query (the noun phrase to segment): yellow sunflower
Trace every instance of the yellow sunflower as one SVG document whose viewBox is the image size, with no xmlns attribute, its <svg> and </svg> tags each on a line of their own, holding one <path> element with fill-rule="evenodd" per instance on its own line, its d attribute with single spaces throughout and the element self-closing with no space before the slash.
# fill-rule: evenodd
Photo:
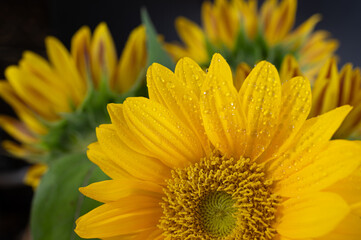
<svg viewBox="0 0 361 240">
<path fill-rule="evenodd" d="M 47 151 L 47 145 L 52 144 L 56 134 L 65 134 L 65 129 L 49 135 L 55 124 L 66 118 L 70 118 L 71 114 L 77 113 L 73 120 L 79 122 L 75 129 L 71 129 L 72 138 L 76 138 L 76 131 L 87 124 L 84 119 L 95 121 L 99 114 L 91 113 L 97 116 L 82 116 L 81 112 L 93 105 L 101 105 L 100 101 L 106 102 L 100 107 L 105 108 L 106 103 L 116 101 L 109 96 L 113 93 L 123 93 L 129 90 L 145 67 L 146 63 L 145 28 L 141 26 L 133 30 L 118 61 L 117 54 L 112 37 L 105 23 L 100 23 L 96 28 L 92 37 L 89 27 L 85 26 L 79 29 L 72 39 L 70 53 L 59 40 L 53 37 L 47 37 L 45 41 L 48 60 L 32 52 L 25 52 L 18 66 L 9 66 L 5 72 L 6 80 L 0 82 L 0 95 L 7 103 L 11 105 L 20 120 L 4 115 L 0 116 L 0 126 L 12 136 L 17 142 L 7 140 L 2 143 L 3 147 L 14 156 L 27 159 L 34 162 L 38 161 L 40 156 Z M 32 185 L 36 185 L 38 181 L 39 171 L 45 171 L 44 166 L 39 166 L 36 170 L 30 171 L 24 180 Z M 100 92 L 99 96 L 94 97 L 94 90 Z M 60 145 L 73 143 L 62 142 Z M 90 141 L 85 140 L 86 145 L 94 139 Z M 90 103 L 92 99 L 98 98 Z M 93 127 L 88 130 L 92 131 Z"/>
<path fill-rule="evenodd" d="M 266 0 L 258 11 L 257 0 L 216 0 L 213 4 L 207 0 L 203 3 L 201 12 L 203 29 L 195 23 L 183 17 L 178 17 L 175 24 L 177 31 L 185 46 L 177 44 L 166 44 L 166 47 L 172 56 L 176 59 L 186 56 L 190 57 L 203 66 L 208 66 L 212 53 L 221 52 L 234 70 L 240 62 L 245 62 L 252 66 L 260 60 L 268 60 L 279 68 L 283 57 L 287 54 L 293 54 L 300 63 L 301 69 L 309 79 L 313 80 L 314 76 L 325 62 L 334 52 L 338 46 L 338 42 L 329 38 L 329 34 L 324 31 L 313 31 L 315 26 L 320 19 L 319 15 L 315 14 L 297 28 L 292 30 L 295 21 L 297 5 L 297 0 L 283 0 L 279 2 L 275 0 Z"/>
<path fill-rule="evenodd" d="M 347 104 L 348 104 L 354 107 L 339 129 L 335 134 L 335 138 L 348 138 L 361 139 L 361 93 L 361 74 L 359 68 L 353 68 L 351 63 L 344 65 L 340 72 L 338 71 L 336 58 L 331 58 L 322 68 L 315 82 L 313 90 L 313 106 L 310 115 L 315 116 L 326 112 L 334 108 Z"/>
<path fill-rule="evenodd" d="M 306 120 L 311 107 L 311 91 L 309 81 L 301 77 L 295 77 L 281 84 L 277 70 L 273 65 L 265 61 L 258 63 L 245 80 L 239 91 L 233 86 L 231 69 L 221 55 L 214 54 L 207 74 L 191 59 L 183 58 L 176 65 L 175 73 L 156 63 L 147 70 L 147 82 L 149 90 L 149 98 L 129 98 L 122 104 L 109 104 L 108 109 L 112 122 L 96 129 L 98 141 L 89 146 L 88 157 L 102 169 L 112 180 L 95 183 L 80 189 L 83 194 L 105 204 L 77 219 L 75 232 L 82 238 L 121 239 L 305 239 L 358 239 L 361 235 L 361 196 L 360 185 L 361 147 L 360 143 L 343 140 L 329 140 L 350 110 L 351 106 L 343 106 L 317 117 Z"/>
</svg>

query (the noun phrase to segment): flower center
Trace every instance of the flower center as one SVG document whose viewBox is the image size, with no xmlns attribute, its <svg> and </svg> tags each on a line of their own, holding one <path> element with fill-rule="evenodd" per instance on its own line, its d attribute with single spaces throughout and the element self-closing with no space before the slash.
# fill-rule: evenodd
<svg viewBox="0 0 361 240">
<path fill-rule="evenodd" d="M 172 171 L 172 178 L 167 180 L 164 190 L 165 196 L 161 205 L 163 209 L 163 215 L 160 220 L 159 228 L 163 230 L 164 239 L 220 239 L 224 240 L 233 239 L 244 239 L 265 240 L 272 239 L 277 231 L 272 227 L 275 217 L 275 213 L 280 200 L 279 196 L 272 193 L 273 181 L 266 178 L 263 169 L 263 165 L 254 162 L 247 158 L 236 159 L 223 157 L 214 152 L 211 156 L 202 159 L 197 163 L 182 169 L 176 169 Z"/>
<path fill-rule="evenodd" d="M 217 192 L 212 192 L 207 195 L 200 201 L 199 208 L 200 219 L 204 229 L 213 236 L 218 237 L 224 237 L 230 234 L 235 227 L 237 219 L 235 215 L 237 208 L 234 206 L 235 202 L 230 194 L 222 191 L 215 191 Z"/>
</svg>

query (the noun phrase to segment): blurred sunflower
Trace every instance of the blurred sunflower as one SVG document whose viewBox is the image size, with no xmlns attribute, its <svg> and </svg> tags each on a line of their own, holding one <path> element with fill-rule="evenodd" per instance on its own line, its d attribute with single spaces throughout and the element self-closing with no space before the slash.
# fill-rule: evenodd
<svg viewBox="0 0 361 240">
<path fill-rule="evenodd" d="M 354 107 L 339 129 L 335 134 L 335 138 L 342 138 L 361 139 L 361 77 L 360 68 L 353 68 L 351 63 L 344 65 L 340 71 L 338 71 L 336 58 L 334 57 L 329 59 L 327 63 L 323 67 L 318 75 L 313 88 L 313 105 L 310 116 L 315 116 L 326 112 L 337 107 L 347 104 Z"/>
<path fill-rule="evenodd" d="M 5 140 L 2 144 L 3 148 L 15 156 L 26 159 L 32 162 L 42 162 L 41 158 L 48 154 L 53 154 L 58 151 L 66 151 L 73 149 L 84 150 L 78 146 L 86 146 L 94 139 L 93 128 L 108 118 L 104 109 L 108 102 L 119 102 L 119 93 L 124 93 L 130 90 L 140 76 L 146 64 L 145 28 L 140 26 L 133 30 L 118 61 L 117 54 L 112 37 L 105 23 L 100 23 L 96 28 L 92 37 L 89 27 L 85 26 L 79 29 L 72 38 L 70 53 L 59 40 L 53 37 L 47 37 L 45 41 L 48 60 L 32 52 L 25 52 L 18 66 L 9 66 L 5 72 L 6 80 L 0 82 L 0 96 L 12 107 L 20 120 L 8 116 L 0 115 L 0 126 L 12 136 L 17 142 Z M 31 169 L 25 178 L 26 182 L 32 185 L 37 185 L 39 177 L 46 169 L 43 164 Z M 53 152 L 48 152 L 49 148 Z"/>
<path fill-rule="evenodd" d="M 113 179 L 96 183 L 80 189 L 83 194 L 104 203 L 78 219 L 75 231 L 83 238 L 122 239 L 319 239 L 356 239 L 361 235 L 360 187 L 361 145 L 357 142 L 330 139 L 350 110 L 351 106 L 343 106 L 317 117 L 306 120 L 311 108 L 311 91 L 309 81 L 302 77 L 295 77 L 281 84 L 277 69 L 266 61 L 259 62 L 250 73 L 238 92 L 233 85 L 231 69 L 221 55 L 214 54 L 207 74 L 195 62 L 188 58 L 181 59 L 176 66 L 175 73 L 158 64 L 154 64 L 147 70 L 147 81 L 150 99 L 138 97 L 126 99 L 123 104 L 109 104 L 108 109 L 112 123 L 97 127 L 98 142 L 89 145 L 88 157 Z"/>
<path fill-rule="evenodd" d="M 315 14 L 297 28 L 292 30 L 295 21 L 297 5 L 297 0 L 283 0 L 279 2 L 275 0 L 266 0 L 258 11 L 257 0 L 215 0 L 214 4 L 208 1 L 203 2 L 201 14 L 203 29 L 193 22 L 183 17 L 178 17 L 175 23 L 177 31 L 184 45 L 166 43 L 166 47 L 175 60 L 188 55 L 203 67 L 208 66 L 212 54 L 219 52 L 225 57 L 234 71 L 240 62 L 245 62 L 252 66 L 260 60 L 267 60 L 271 62 L 279 69 L 285 54 L 293 54 L 299 62 L 302 72 L 312 81 L 315 75 L 326 61 L 338 47 L 338 41 L 329 38 L 329 34 L 324 31 L 313 31 L 315 26 L 320 20 L 320 16 Z"/>
</svg>

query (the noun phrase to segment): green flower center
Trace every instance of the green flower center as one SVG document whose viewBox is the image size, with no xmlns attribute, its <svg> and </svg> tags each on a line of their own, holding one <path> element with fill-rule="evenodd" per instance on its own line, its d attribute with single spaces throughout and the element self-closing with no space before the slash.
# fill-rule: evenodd
<svg viewBox="0 0 361 240">
<path fill-rule="evenodd" d="M 205 230 L 211 235 L 215 237 L 225 237 L 231 233 L 236 226 L 237 219 L 235 215 L 238 209 L 234 205 L 236 200 L 233 200 L 231 195 L 225 192 L 221 191 L 217 191 L 208 194 L 200 201 L 199 208 L 199 212 L 201 217 L 201 221 Z"/>
</svg>

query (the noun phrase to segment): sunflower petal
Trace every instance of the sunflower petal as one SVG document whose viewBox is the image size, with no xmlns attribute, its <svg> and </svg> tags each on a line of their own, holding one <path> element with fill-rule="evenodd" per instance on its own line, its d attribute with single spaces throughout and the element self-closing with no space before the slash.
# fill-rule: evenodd
<svg viewBox="0 0 361 240">
<path fill-rule="evenodd" d="M 327 191 L 330 191 L 335 192 L 341 196 L 350 204 L 355 204 L 353 203 L 361 202 L 361 167 L 358 167 L 356 170 L 347 177 L 339 181 L 327 188 Z"/>
<path fill-rule="evenodd" d="M 247 121 L 246 125 L 247 137 L 247 143 L 245 156 L 255 159 L 267 148 L 274 136 L 278 122 L 279 115 L 281 108 L 281 85 L 277 70 L 273 65 L 265 61 L 261 61 L 256 66 L 247 77 L 239 93 L 242 103 L 242 109 L 246 116 Z"/>
<path fill-rule="evenodd" d="M 203 129 L 203 124 L 201 116 L 198 98 L 194 93 L 193 89 L 192 89 L 183 83 L 167 68 L 155 63 L 148 68 L 147 75 L 147 81 L 149 96 L 150 99 L 158 102 L 164 106 L 180 119 L 184 123 L 197 135 L 205 150 L 209 150 L 209 145 L 207 137 L 202 129 Z"/>
<path fill-rule="evenodd" d="M 120 166 L 105 154 L 100 145 L 99 142 L 93 142 L 95 143 L 91 143 L 88 147 L 87 155 L 90 161 L 99 166 L 103 172 L 113 179 L 133 178 L 131 177 L 134 177 L 127 172 Z"/>
<path fill-rule="evenodd" d="M 270 164 L 268 171 L 275 179 L 283 179 L 309 164 L 313 158 L 312 156 L 319 151 L 322 146 L 330 139 L 351 109 L 351 106 L 343 106 L 317 117 L 306 120 L 306 121 L 295 136 L 292 141 L 288 141 L 282 145 L 282 149 L 279 150 L 280 153 L 276 159 L 272 162 Z"/>
<path fill-rule="evenodd" d="M 111 237 L 119 235 L 133 234 L 139 232 L 152 228 L 156 226 L 162 213 L 162 210 L 159 206 L 159 199 L 146 196 L 142 197 L 136 195 L 122 199 L 115 203 L 104 204 L 101 206 L 91 211 L 79 218 L 76 222 L 77 225 L 75 231 L 78 235 L 84 238 L 102 238 Z"/>
<path fill-rule="evenodd" d="M 205 80 L 206 76 L 205 72 L 201 69 L 199 65 L 193 60 L 190 58 L 186 57 L 179 60 L 176 65 L 175 71 L 175 75 L 180 79 L 182 83 L 186 84 L 194 93 L 198 98 L 200 98 L 199 97 L 201 93 L 201 88 Z"/>
<path fill-rule="evenodd" d="M 106 23 L 102 22 L 96 27 L 90 47 L 91 55 L 91 63 L 94 81 L 97 85 L 102 79 L 102 77 L 107 77 L 108 80 L 113 79 L 115 72 L 116 65 L 117 61 L 117 55 L 115 47 L 114 42 L 107 26 Z"/>
<path fill-rule="evenodd" d="M 285 201 L 282 205 L 283 209 L 282 210 L 283 215 L 280 219 L 276 227 L 277 232 L 283 236 L 293 239 L 313 238 L 322 236 L 332 231 L 344 218 L 349 212 L 349 208 L 342 198 L 336 194 L 325 192 L 319 192 L 309 195 L 305 195 L 298 198 L 292 198 Z"/>
<path fill-rule="evenodd" d="M 134 180 L 123 178 L 125 179 L 110 180 L 94 183 L 85 187 L 79 188 L 79 191 L 86 196 L 96 200 L 104 203 L 117 201 L 122 198 L 132 195 L 144 195 L 158 197 L 160 200 L 163 193 L 162 187 L 160 185 L 147 181 Z"/>
<path fill-rule="evenodd" d="M 118 165 L 132 175 L 140 179 L 148 180 L 154 182 L 161 183 L 168 177 L 169 173 L 169 169 L 158 160 L 138 153 L 130 149 L 126 144 L 121 141 L 113 127 L 110 125 L 102 125 L 96 129 L 96 132 L 99 144 L 108 157 L 114 161 Z"/>
<path fill-rule="evenodd" d="M 125 92 L 131 88 L 131 87 L 136 81 L 139 75 L 143 68 L 145 68 L 147 58 L 146 43 L 146 34 L 144 26 L 139 26 L 131 32 L 129 37 L 123 50 L 119 62 L 117 72 L 116 82 L 114 84 L 120 92 Z"/>
<path fill-rule="evenodd" d="M 350 175 L 357 167 L 361 166 L 361 161 L 360 157 L 361 153 L 361 146 L 352 142 L 344 140 L 335 140 L 328 143 L 325 148 L 318 155 L 314 156 L 310 164 L 302 169 L 276 183 L 275 189 L 275 193 L 282 195 L 280 196 L 291 197 L 302 196 L 303 194 L 315 192 L 326 188 Z"/>
<path fill-rule="evenodd" d="M 183 17 L 178 17 L 175 23 L 177 31 L 180 37 L 184 42 L 186 45 L 188 49 L 189 53 L 192 53 L 192 59 L 193 59 L 198 62 L 206 62 L 208 58 L 208 54 L 206 50 L 205 45 L 206 42 L 205 37 L 201 29 L 198 25 L 191 21 Z"/>
<path fill-rule="evenodd" d="M 76 32 L 72 38 L 71 43 L 71 54 L 80 73 L 83 79 L 87 79 L 89 77 L 90 71 L 90 46 L 91 32 L 89 27 L 87 26 L 83 26 Z"/>
<path fill-rule="evenodd" d="M 231 71 L 227 63 L 221 55 L 215 54 L 213 57 L 206 79 L 202 87 L 202 92 L 200 100 L 201 110 L 205 130 L 208 137 L 215 147 L 226 155 L 231 156 L 238 157 L 243 154 L 245 148 L 241 146 L 245 139 L 245 131 L 241 131 L 244 129 L 240 108 L 241 106 L 238 98 L 238 94 L 233 84 Z"/>
<path fill-rule="evenodd" d="M 9 134 L 17 140 L 24 143 L 33 143 L 37 142 L 37 139 L 32 132 L 28 129 L 26 127 L 22 122 L 17 120 L 17 119 L 7 116 L 3 115 L 0 115 L 0 126 Z"/>
<path fill-rule="evenodd" d="M 164 107 L 158 103 L 145 98 L 128 98 L 123 105 L 125 118 L 129 127 L 132 132 L 148 150 L 152 150 L 155 155 L 166 165 L 172 167 L 183 167 L 191 162 L 197 161 L 204 156 L 203 150 L 200 142 L 193 132 L 182 123 L 177 117 Z"/>
<path fill-rule="evenodd" d="M 118 134 L 118 136 L 121 140 L 123 142 L 130 148 L 135 151 L 147 156 L 155 157 L 154 154 L 145 147 L 143 145 L 138 139 L 131 131 L 128 126 L 124 116 L 123 104 L 116 104 L 112 103 L 107 105 L 108 112 L 110 116 L 112 123 L 115 127 L 115 129 Z"/>
<path fill-rule="evenodd" d="M 277 152 L 281 150 L 281 146 L 287 141 L 292 141 L 292 140 L 304 123 L 310 111 L 311 107 L 311 89 L 310 84 L 308 80 L 302 77 L 296 77 L 285 82 L 282 86 L 282 108 L 279 117 L 279 122 L 275 132 L 274 137 L 268 147 L 266 151 L 261 156 L 259 161 L 268 159 L 277 155 Z"/>
</svg>

